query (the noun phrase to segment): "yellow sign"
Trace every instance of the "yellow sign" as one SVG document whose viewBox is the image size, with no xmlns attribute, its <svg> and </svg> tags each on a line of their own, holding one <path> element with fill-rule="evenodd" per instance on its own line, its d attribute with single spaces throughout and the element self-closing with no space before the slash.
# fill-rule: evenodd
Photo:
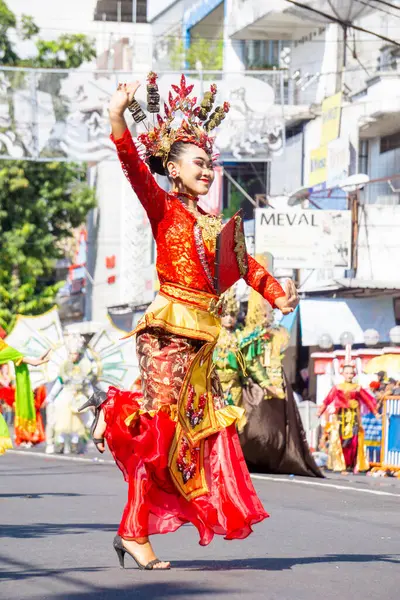
<svg viewBox="0 0 400 600">
<path fill-rule="evenodd" d="M 310 152 L 310 167 L 309 180 L 308 184 L 310 188 L 326 181 L 327 177 L 327 147 L 328 146 L 324 145 Z"/>
<path fill-rule="evenodd" d="M 339 137 L 340 133 L 341 105 L 342 97 L 342 93 L 340 92 L 325 99 L 322 104 L 322 115 L 321 146 L 325 145 Z"/>
</svg>

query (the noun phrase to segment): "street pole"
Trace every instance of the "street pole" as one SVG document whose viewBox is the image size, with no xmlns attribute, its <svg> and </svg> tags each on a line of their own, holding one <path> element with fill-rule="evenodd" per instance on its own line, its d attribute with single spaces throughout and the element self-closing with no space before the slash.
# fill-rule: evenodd
<svg viewBox="0 0 400 600">
<path fill-rule="evenodd" d="M 358 248 L 359 226 L 358 222 L 359 212 L 359 189 L 357 188 L 355 192 L 351 194 L 350 200 L 350 204 L 352 224 L 352 254 L 351 267 L 354 272 L 354 276 L 355 278 L 358 265 Z"/>
</svg>

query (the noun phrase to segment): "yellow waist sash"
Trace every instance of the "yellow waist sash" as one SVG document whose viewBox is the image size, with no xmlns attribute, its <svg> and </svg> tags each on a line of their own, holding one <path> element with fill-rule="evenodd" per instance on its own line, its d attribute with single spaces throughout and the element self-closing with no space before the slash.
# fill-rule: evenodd
<svg viewBox="0 0 400 600">
<path fill-rule="evenodd" d="M 218 315 L 220 306 L 218 296 L 201 291 L 189 289 L 179 285 L 167 283 L 162 285 L 159 293 L 133 331 L 128 334 L 126 338 L 141 332 L 148 327 L 158 327 L 175 334 L 195 339 L 201 339 L 215 344 L 221 331 L 220 319 Z"/>
</svg>

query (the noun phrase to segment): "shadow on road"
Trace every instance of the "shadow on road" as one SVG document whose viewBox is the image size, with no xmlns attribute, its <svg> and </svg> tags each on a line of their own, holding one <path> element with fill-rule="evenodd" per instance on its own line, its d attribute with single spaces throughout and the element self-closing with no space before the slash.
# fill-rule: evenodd
<svg viewBox="0 0 400 600">
<path fill-rule="evenodd" d="M 260 558 L 220 560 L 198 560 L 174 561 L 174 567 L 180 569 L 203 571 L 254 570 L 262 570 L 275 571 L 290 570 L 293 566 L 302 565 L 328 563 L 366 563 L 383 562 L 395 564 L 400 564 L 400 555 L 372 554 L 373 555 L 353 554 L 335 554 L 315 557 Z"/>
<path fill-rule="evenodd" d="M 125 600 L 133 598 L 137 600 L 161 600 L 175 597 L 190 598 L 202 597 L 213 598 L 223 595 L 230 596 L 237 590 L 220 587 L 216 589 L 182 581 L 178 570 L 217 571 L 239 570 L 277 571 L 288 570 L 298 565 L 329 563 L 379 563 L 400 564 L 400 555 L 376 554 L 335 554 L 317 557 L 255 558 L 240 560 L 233 559 L 217 561 L 213 560 L 174 561 L 175 570 L 151 573 L 130 569 L 135 575 L 135 579 L 128 585 L 122 583 L 106 587 L 93 582 L 93 574 L 107 571 L 107 581 L 118 580 L 116 569 L 108 566 L 49 569 L 35 567 L 27 562 L 2 556 L 5 565 L 0 573 L 0 579 L 4 583 L 8 581 L 15 585 L 24 580 L 31 586 L 31 591 L 40 585 L 37 580 L 45 579 L 48 586 L 52 580 L 56 585 L 63 584 L 69 587 L 72 591 L 47 594 L 48 600 L 116 600 Z M 30 600 L 43 600 L 43 596 L 28 595 Z M 79 591 L 73 591 L 78 587 Z"/>
<path fill-rule="evenodd" d="M 234 590 L 225 588 L 224 589 L 201 586 L 184 582 L 178 583 L 164 581 L 159 583 L 147 583 L 139 584 L 136 582 L 126 587 L 114 587 L 102 590 L 98 589 L 94 591 L 52 595 L 50 600 L 125 600 L 134 598 L 134 600 L 161 600 L 169 598 L 215 598 L 222 595 L 231 596 Z M 146 576 L 156 577 L 160 574 L 152 574 L 146 573 Z M 32 597 L 31 600 L 42 600 L 42 597 Z"/>
<path fill-rule="evenodd" d="M 96 531 L 116 532 L 118 528 L 118 523 L 36 523 L 32 524 L 21 524 L 1 525 L 0 530 L 0 537 L 5 538 L 30 539 L 44 538 L 50 536 L 72 534 L 82 534 L 92 530 Z"/>
<path fill-rule="evenodd" d="M 43 497 L 48 497 L 46 496 L 54 497 L 52 496 L 61 497 L 76 497 L 84 495 L 79 493 L 65 492 L 66 493 L 61 492 L 57 493 L 58 492 L 50 492 L 48 493 L 16 493 L 0 494 L 0 499 L 16 498 L 39 499 Z"/>
</svg>

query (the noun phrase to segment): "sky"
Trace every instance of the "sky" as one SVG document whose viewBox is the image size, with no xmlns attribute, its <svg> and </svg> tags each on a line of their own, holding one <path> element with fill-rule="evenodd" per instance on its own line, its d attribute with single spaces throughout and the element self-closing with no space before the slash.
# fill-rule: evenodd
<svg viewBox="0 0 400 600">
<path fill-rule="evenodd" d="M 23 14 L 31 15 L 46 37 L 53 37 L 49 34 L 59 34 L 63 32 L 72 32 L 81 31 L 86 28 L 90 27 L 93 17 L 96 0 L 8 0 L 8 5 L 19 18 Z"/>
</svg>

